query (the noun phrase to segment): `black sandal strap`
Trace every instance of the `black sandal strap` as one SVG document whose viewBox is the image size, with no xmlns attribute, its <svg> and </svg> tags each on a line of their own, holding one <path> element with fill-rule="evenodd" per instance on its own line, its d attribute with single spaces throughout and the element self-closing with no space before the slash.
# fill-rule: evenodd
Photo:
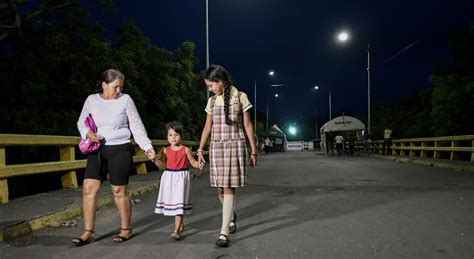
<svg viewBox="0 0 474 259">
<path fill-rule="evenodd" d="M 225 240 L 228 240 L 230 238 L 225 234 L 219 234 L 218 238 L 219 240 L 221 236 L 225 237 Z"/>
<path fill-rule="evenodd" d="M 85 240 L 79 237 L 74 237 L 73 240 L 77 240 L 82 243 L 85 242 L 87 242 L 87 240 Z M 95 234 L 95 231 L 94 230 L 90 230 L 86 229 L 82 231 L 87 232 L 89 232 L 93 234 Z M 90 237 L 89 239 L 91 239 Z"/>
<path fill-rule="evenodd" d="M 120 228 L 120 230 L 124 231 L 128 231 L 130 232 L 130 236 L 129 237 L 118 235 L 114 237 L 114 241 L 117 242 L 123 242 L 128 241 L 131 237 L 132 239 L 133 234 L 132 233 L 132 228 Z"/>
<path fill-rule="evenodd" d="M 79 237 L 74 237 L 72 241 L 77 246 L 82 246 L 90 243 L 94 240 L 95 236 L 93 235 L 92 234 L 89 238 L 85 239 L 83 239 Z M 83 230 L 86 232 L 91 232 L 93 234 L 96 232 L 92 230 Z"/>
<path fill-rule="evenodd" d="M 118 236 L 120 235 L 114 237 L 114 239 L 115 242 L 123 242 L 127 241 L 132 237 L 127 237 L 129 238 L 122 236 Z"/>
</svg>

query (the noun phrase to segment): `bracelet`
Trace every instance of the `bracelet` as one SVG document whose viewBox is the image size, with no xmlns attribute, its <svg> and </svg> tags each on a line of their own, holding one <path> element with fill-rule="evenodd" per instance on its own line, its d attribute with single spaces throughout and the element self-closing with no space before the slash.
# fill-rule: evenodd
<svg viewBox="0 0 474 259">
<path fill-rule="evenodd" d="M 203 150 L 202 149 L 198 149 L 197 152 L 201 152 L 202 154 Z"/>
<path fill-rule="evenodd" d="M 251 156 L 254 155 L 252 156 L 257 156 L 257 154 L 252 154 L 254 153 L 250 154 Z"/>
</svg>

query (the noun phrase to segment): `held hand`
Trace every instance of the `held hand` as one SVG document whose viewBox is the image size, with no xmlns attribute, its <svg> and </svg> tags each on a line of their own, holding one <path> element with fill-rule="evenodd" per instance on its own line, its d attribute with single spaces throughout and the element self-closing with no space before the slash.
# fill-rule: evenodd
<svg viewBox="0 0 474 259">
<path fill-rule="evenodd" d="M 152 148 L 151 148 L 147 150 L 146 149 L 145 154 L 149 160 L 154 161 L 156 156 L 155 150 Z"/>
<path fill-rule="evenodd" d="M 206 168 L 206 162 L 204 161 L 202 162 L 200 162 L 199 167 L 199 168 L 201 171 L 204 170 L 205 166 Z"/>
<path fill-rule="evenodd" d="M 202 152 L 198 152 L 198 156 L 199 168 L 201 170 L 203 170 L 206 164 L 206 161 L 203 156 Z"/>
<path fill-rule="evenodd" d="M 202 153 L 200 152 L 198 152 L 198 160 L 200 164 L 204 163 L 205 165 L 206 161 L 204 158 Z"/>
</svg>

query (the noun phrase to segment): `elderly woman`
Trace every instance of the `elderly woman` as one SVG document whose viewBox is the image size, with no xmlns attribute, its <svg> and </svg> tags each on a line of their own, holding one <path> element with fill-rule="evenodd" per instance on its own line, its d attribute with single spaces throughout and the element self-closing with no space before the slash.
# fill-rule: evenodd
<svg viewBox="0 0 474 259">
<path fill-rule="evenodd" d="M 101 142 L 101 146 L 98 152 L 88 154 L 83 186 L 84 231 L 81 236 L 73 239 L 75 245 L 80 246 L 90 243 L 95 237 L 94 229 L 95 225 L 96 198 L 102 182 L 107 179 L 108 172 L 113 195 L 120 218 L 120 233 L 114 238 L 114 242 L 123 242 L 128 240 L 132 237 L 131 218 L 131 204 L 127 189 L 129 181 L 129 176 L 133 169 L 133 159 L 134 151 L 129 139 L 132 134 L 135 141 L 149 158 L 154 158 L 155 152 L 133 101 L 129 95 L 122 93 L 124 81 L 124 76 L 120 71 L 113 69 L 104 71 L 99 87 L 100 93 L 89 95 L 85 102 L 77 124 L 80 133 L 82 138 L 87 138 L 95 142 Z M 97 127 L 97 133 L 90 132 L 84 123 L 85 118 L 91 114 Z"/>
</svg>

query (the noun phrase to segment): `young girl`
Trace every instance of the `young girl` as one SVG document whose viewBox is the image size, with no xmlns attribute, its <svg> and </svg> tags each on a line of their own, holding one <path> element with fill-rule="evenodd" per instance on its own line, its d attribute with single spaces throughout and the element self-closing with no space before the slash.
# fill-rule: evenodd
<svg viewBox="0 0 474 259">
<path fill-rule="evenodd" d="M 175 227 L 171 237 L 176 240 L 181 240 L 181 233 L 184 229 L 183 214 L 190 214 L 192 208 L 192 204 L 189 197 L 190 191 L 190 177 L 188 169 L 189 164 L 198 169 L 200 164 L 195 160 L 191 151 L 189 148 L 181 144 L 181 137 L 183 129 L 182 125 L 177 122 L 172 122 L 166 125 L 167 135 L 167 139 L 170 145 L 164 149 L 160 157 L 153 159 L 154 163 L 161 168 L 166 167 L 161 179 L 159 193 L 155 210 L 155 214 L 163 214 L 166 216 L 175 216 Z"/>
<path fill-rule="evenodd" d="M 252 123 L 249 110 L 252 106 L 249 101 L 246 94 L 237 90 L 232 84 L 229 74 L 226 69 L 218 65 L 211 65 L 204 73 L 205 84 L 215 95 L 209 98 L 205 111 L 207 112 L 206 122 L 201 137 L 198 155 L 200 164 L 204 165 L 203 148 L 205 147 L 208 137 L 211 136 L 210 149 L 210 181 L 212 187 L 217 187 L 218 195 L 222 205 L 222 226 L 216 244 L 221 247 L 228 247 L 229 239 L 229 233 L 234 233 L 236 230 L 236 215 L 234 211 L 235 203 L 235 188 L 246 186 L 246 173 L 247 155 L 250 156 L 250 165 L 255 166 L 257 159 L 257 153 Z M 247 152 L 246 136 L 250 146 L 250 153 Z"/>
</svg>

